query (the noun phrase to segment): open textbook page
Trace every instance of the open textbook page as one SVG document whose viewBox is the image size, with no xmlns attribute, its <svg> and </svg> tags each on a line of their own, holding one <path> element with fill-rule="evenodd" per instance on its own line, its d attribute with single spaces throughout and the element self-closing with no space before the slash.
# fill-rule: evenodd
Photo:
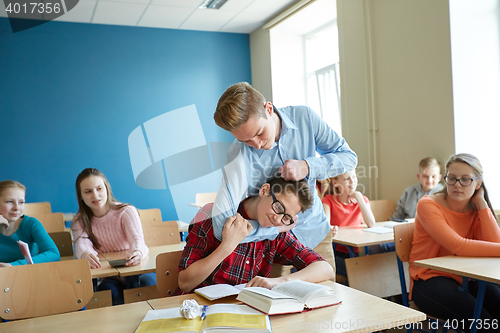
<svg viewBox="0 0 500 333">
<path fill-rule="evenodd" d="M 145 317 L 137 329 L 135 333 L 144 333 L 159 332 L 166 333 L 189 332 L 193 333 L 206 332 L 216 333 L 221 332 L 240 332 L 263 333 L 272 333 L 271 324 L 268 316 L 245 305 L 227 304 L 215 304 L 208 307 L 205 320 L 201 320 L 199 316 L 194 319 L 189 320 L 184 318 L 180 315 L 179 308 L 174 308 L 158 310 L 149 310 Z"/>
</svg>

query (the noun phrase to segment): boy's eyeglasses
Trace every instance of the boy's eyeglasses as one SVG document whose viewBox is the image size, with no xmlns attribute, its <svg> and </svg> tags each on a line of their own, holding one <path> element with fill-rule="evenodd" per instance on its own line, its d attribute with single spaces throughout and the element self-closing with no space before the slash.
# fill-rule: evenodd
<svg viewBox="0 0 500 333">
<path fill-rule="evenodd" d="M 468 177 L 457 178 L 453 176 L 445 176 L 444 179 L 447 185 L 455 185 L 457 181 L 463 186 L 466 187 L 471 185 L 473 181 L 481 177 L 476 177 L 472 178 Z"/>
<path fill-rule="evenodd" d="M 286 215 L 286 210 L 283 204 L 278 200 L 277 199 L 273 192 L 271 187 L 270 193 L 273 199 L 272 208 L 275 213 L 279 215 L 283 215 L 281 219 L 282 223 L 287 226 L 291 225 L 295 222 L 293 217 L 291 215 L 287 214 Z"/>
</svg>

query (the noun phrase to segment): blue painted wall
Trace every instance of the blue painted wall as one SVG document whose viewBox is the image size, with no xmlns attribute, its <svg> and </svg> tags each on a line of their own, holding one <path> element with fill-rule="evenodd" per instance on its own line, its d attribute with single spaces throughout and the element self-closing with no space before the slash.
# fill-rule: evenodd
<svg viewBox="0 0 500 333">
<path fill-rule="evenodd" d="M 77 206 L 74 183 L 79 172 L 88 166 L 103 170 L 111 183 L 115 197 L 120 201 L 130 203 L 141 209 L 159 207 L 165 220 L 177 219 L 177 215 L 169 190 L 145 190 L 135 184 L 128 151 L 127 139 L 131 131 L 148 120 L 169 111 L 192 104 L 196 105 L 207 142 L 232 141 L 232 136 L 215 125 L 213 115 L 218 98 L 228 86 L 236 82 L 251 81 L 249 39 L 248 34 L 237 34 L 53 22 L 13 34 L 7 19 L 0 17 L 0 141 L 1 145 L 0 180 L 15 179 L 27 186 L 27 202 L 51 201 L 53 211 L 76 212 Z"/>
</svg>

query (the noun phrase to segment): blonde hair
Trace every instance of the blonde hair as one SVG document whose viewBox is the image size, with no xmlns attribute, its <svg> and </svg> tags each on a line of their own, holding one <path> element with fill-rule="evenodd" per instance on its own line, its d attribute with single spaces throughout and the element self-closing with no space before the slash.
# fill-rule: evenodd
<svg viewBox="0 0 500 333">
<path fill-rule="evenodd" d="M 0 196 L 2 195 L 3 191 L 9 188 L 18 188 L 26 192 L 26 187 L 22 184 L 19 182 L 11 180 L 7 180 L 0 182 Z"/>
<path fill-rule="evenodd" d="M 432 157 L 427 157 L 423 159 L 422 159 L 419 164 L 419 168 L 420 172 L 432 167 L 438 167 L 440 170 L 441 166 L 441 165 L 438 160 Z"/>
<path fill-rule="evenodd" d="M 230 132 L 236 130 L 251 117 L 256 117 L 266 118 L 265 108 L 266 100 L 262 94 L 246 82 L 241 82 L 233 85 L 227 89 L 219 99 L 214 116 L 215 123 L 220 127 Z"/>
<path fill-rule="evenodd" d="M 445 174 L 447 177 L 449 170 L 450 166 L 455 163 L 463 163 L 469 165 L 473 169 L 475 176 L 482 180 L 483 180 L 483 169 L 481 164 L 478 158 L 471 154 L 464 153 L 460 153 L 451 156 L 448 160 L 445 166 Z M 482 181 L 482 186 L 484 190 L 484 198 L 493 215 L 496 217 L 494 213 L 494 210 L 489 199 L 488 191 L 487 190 L 484 181 Z M 448 187 L 445 180 L 443 190 L 438 193 L 444 193 L 444 198 L 447 199 L 448 195 L 447 187 Z M 473 208 L 471 200 L 468 207 Z"/>
</svg>

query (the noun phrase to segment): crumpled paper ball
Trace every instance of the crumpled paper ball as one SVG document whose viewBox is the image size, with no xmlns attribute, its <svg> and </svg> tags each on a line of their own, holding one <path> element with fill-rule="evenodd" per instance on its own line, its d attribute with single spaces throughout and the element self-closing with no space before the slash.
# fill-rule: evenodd
<svg viewBox="0 0 500 333">
<path fill-rule="evenodd" d="M 184 300 L 182 305 L 179 310 L 182 317 L 188 319 L 193 319 L 201 315 L 202 310 L 201 312 L 202 307 L 198 304 L 196 300 L 192 299 L 190 300 Z"/>
</svg>

